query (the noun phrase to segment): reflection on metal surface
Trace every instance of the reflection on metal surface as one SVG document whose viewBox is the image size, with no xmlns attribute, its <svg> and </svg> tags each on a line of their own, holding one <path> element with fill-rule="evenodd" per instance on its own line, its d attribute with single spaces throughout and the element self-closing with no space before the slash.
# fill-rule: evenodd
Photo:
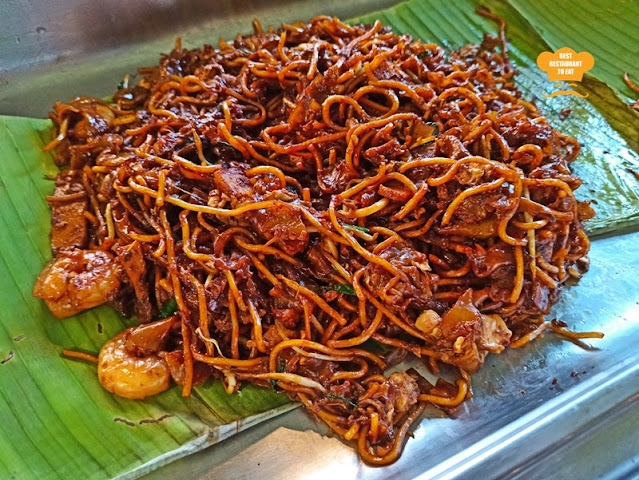
<svg viewBox="0 0 639 480">
<path fill-rule="evenodd" d="M 2 0 L 0 7 L 0 114 L 39 117 L 45 117 L 55 101 L 81 95 L 100 97 L 111 95 L 126 73 L 134 74 L 140 66 L 157 64 L 159 52 L 169 52 L 173 47 L 176 37 L 182 37 L 184 47 L 194 48 L 206 43 L 217 44 L 219 38 L 232 38 L 239 32 L 252 32 L 252 19 L 258 18 L 264 26 L 309 19 L 317 15 L 332 15 L 349 18 L 396 4 L 398 0 L 370 0 L 354 2 L 339 0 L 201 0 L 145 0 L 125 2 L 121 0 L 88 1 L 84 0 Z"/>
</svg>

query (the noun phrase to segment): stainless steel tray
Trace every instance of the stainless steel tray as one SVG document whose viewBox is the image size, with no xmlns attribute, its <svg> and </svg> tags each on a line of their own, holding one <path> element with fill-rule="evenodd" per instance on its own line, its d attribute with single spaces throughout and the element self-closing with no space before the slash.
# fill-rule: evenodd
<svg viewBox="0 0 639 480">
<path fill-rule="evenodd" d="M 246 431 L 218 445 L 178 461 L 150 474 L 148 478 L 238 479 L 271 478 L 364 478 L 507 478 L 528 479 L 639 478 L 639 231 L 594 240 L 592 247 L 591 269 L 578 286 L 565 291 L 553 314 L 578 330 L 604 330 L 606 338 L 588 343 L 593 347 L 586 350 L 551 334 L 523 349 L 488 357 L 484 369 L 473 378 L 474 396 L 450 419 L 431 411 L 410 440 L 401 459 L 395 464 L 381 469 L 364 466 L 349 447 L 335 438 L 325 437 L 326 430 L 299 408 Z M 176 36 L 182 36 L 185 46 L 194 46 L 249 30 L 252 18 L 259 18 L 263 24 L 278 24 L 320 13 L 349 18 L 393 4 L 392 0 L 349 2 L 343 0 L 251 1 L 163 0 L 87 2 L 83 0 L 0 0 L 0 114 L 44 117 L 54 101 L 81 94 L 101 96 L 109 95 L 125 73 L 134 73 L 137 66 L 156 63 L 159 52 L 170 50 Z"/>
</svg>

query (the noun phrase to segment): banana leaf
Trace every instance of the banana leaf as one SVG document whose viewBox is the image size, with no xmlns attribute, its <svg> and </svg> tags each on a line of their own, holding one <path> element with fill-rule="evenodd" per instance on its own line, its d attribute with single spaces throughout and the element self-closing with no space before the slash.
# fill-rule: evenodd
<svg viewBox="0 0 639 480">
<path fill-rule="evenodd" d="M 201 449 L 259 421 L 265 420 L 293 407 L 284 396 L 257 387 L 245 386 L 235 395 L 228 397 L 218 381 L 195 389 L 193 396 L 184 400 L 176 388 L 142 402 L 122 399 L 109 394 L 99 385 L 94 365 L 64 359 L 59 355 L 64 347 L 95 353 L 106 340 L 132 323 L 108 308 L 97 308 L 61 322 L 52 317 L 43 303 L 30 295 L 35 277 L 50 258 L 49 228 L 51 215 L 44 197 L 52 192 L 57 168 L 42 148 L 51 138 L 50 121 L 0 116 L 0 307 L 0 411 L 4 413 L 0 431 L 0 478 L 134 478 L 175 459 Z M 588 30 L 583 19 L 574 19 L 598 10 L 594 2 L 553 2 L 551 12 L 561 10 L 561 18 L 581 33 L 563 37 L 554 20 L 544 13 L 550 0 L 533 3 L 517 0 L 508 3 L 490 0 L 481 3 L 506 18 L 511 46 L 510 55 L 519 70 L 518 83 L 527 97 L 535 97 L 542 111 L 558 129 L 577 138 L 584 148 L 574 167 L 584 180 L 581 197 L 593 199 L 597 217 L 588 224 L 591 234 L 614 230 L 639 222 L 639 181 L 632 172 L 639 172 L 639 115 L 626 106 L 620 95 L 630 95 L 616 76 L 616 60 L 632 65 L 637 51 L 636 30 L 630 33 L 625 25 L 616 37 L 608 37 L 609 28 Z M 425 41 L 439 43 L 452 50 L 470 42 L 479 43 L 486 32 L 496 33 L 496 24 L 475 14 L 479 1 L 414 0 L 352 21 L 371 23 L 378 18 L 397 33 L 408 33 Z M 552 86 L 535 64 L 538 53 L 567 45 L 578 51 L 587 49 L 595 56 L 596 66 L 579 88 L 590 96 L 586 99 L 574 97 L 542 97 Z M 618 9 L 627 7 L 608 4 L 617 19 L 622 17 Z M 609 64 L 602 60 L 610 51 L 617 52 Z M 566 108 L 572 112 L 564 121 L 559 117 Z M 619 43 L 619 35 L 636 43 Z M 599 38 L 580 38 L 596 31 Z M 608 19 L 596 19 L 602 27 Z M 626 50 L 635 54 L 627 58 Z"/>
<path fill-rule="evenodd" d="M 553 50 L 570 45 L 576 52 L 587 51 L 595 56 L 595 64 L 590 73 L 612 88 L 627 101 L 637 99 L 637 95 L 623 82 L 622 74 L 627 71 L 635 81 L 639 81 L 639 29 L 636 22 L 639 17 L 639 2 L 632 0 L 601 1 L 597 0 L 563 0 L 559 2 L 555 0 L 510 0 L 510 4 L 529 22 Z"/>
</svg>

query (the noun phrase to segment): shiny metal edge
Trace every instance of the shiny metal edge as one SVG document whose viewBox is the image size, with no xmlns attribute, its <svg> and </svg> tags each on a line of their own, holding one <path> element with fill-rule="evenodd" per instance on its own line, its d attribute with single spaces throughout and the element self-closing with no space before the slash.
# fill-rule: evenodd
<svg viewBox="0 0 639 480">
<path fill-rule="evenodd" d="M 446 480 L 462 478 L 479 478 L 520 477 L 522 471 L 526 471 L 526 479 L 547 478 L 534 471 L 534 466 L 560 447 L 567 438 L 575 439 L 583 431 L 594 431 L 598 424 L 608 422 L 613 417 L 637 408 L 639 404 L 639 351 L 612 369 L 597 375 L 531 412 L 444 462 L 420 475 L 419 479 Z M 526 455 L 521 454 L 522 445 L 526 445 Z"/>
<path fill-rule="evenodd" d="M 148 473 L 184 457 L 200 451 L 225 440 L 260 423 L 300 407 L 297 403 L 289 403 L 260 414 L 256 415 L 228 424 L 211 429 L 208 433 L 194 439 L 174 450 L 165 453 L 125 473 L 114 478 L 114 480 L 130 480 L 138 478 Z"/>
</svg>

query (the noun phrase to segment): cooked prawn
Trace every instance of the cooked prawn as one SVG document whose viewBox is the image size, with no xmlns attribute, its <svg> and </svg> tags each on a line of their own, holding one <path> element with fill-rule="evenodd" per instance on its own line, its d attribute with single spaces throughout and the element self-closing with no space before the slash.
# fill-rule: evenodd
<svg viewBox="0 0 639 480">
<path fill-rule="evenodd" d="M 51 312 L 58 318 L 65 318 L 76 314 L 82 311 L 105 303 L 111 293 L 117 291 L 120 286 L 120 281 L 118 277 L 118 265 L 113 256 L 106 252 L 98 250 L 84 250 L 74 249 L 61 253 L 43 269 L 36 281 L 33 291 L 34 296 L 44 299 Z"/>
<path fill-rule="evenodd" d="M 135 327 L 125 330 L 104 344 L 99 354 L 98 371 L 99 380 L 105 389 L 120 396 L 131 399 L 140 399 L 160 393 L 168 389 L 170 384 L 170 371 L 167 362 L 162 358 L 154 353 L 141 354 L 138 350 L 137 355 L 127 346 L 128 337 L 135 331 Z"/>
</svg>

